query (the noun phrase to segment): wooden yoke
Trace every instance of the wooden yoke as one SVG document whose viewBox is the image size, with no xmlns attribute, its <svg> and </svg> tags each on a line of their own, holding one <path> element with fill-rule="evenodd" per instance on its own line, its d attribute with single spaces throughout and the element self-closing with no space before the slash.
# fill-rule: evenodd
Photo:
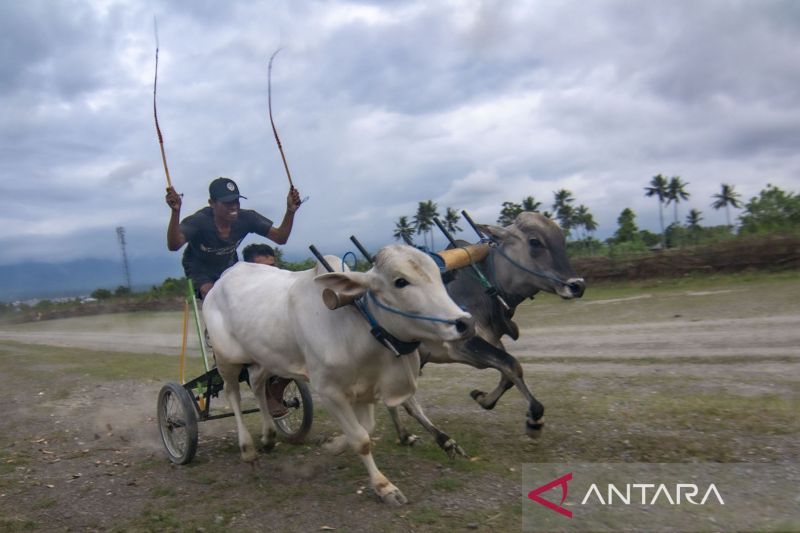
<svg viewBox="0 0 800 533">
<path fill-rule="evenodd" d="M 443 250 L 436 253 L 442 260 L 444 264 L 444 270 L 449 271 L 465 267 L 480 261 L 487 257 L 489 251 L 489 247 L 488 243 L 480 243 L 476 244 L 470 244 L 464 247 L 460 247 Z"/>
</svg>

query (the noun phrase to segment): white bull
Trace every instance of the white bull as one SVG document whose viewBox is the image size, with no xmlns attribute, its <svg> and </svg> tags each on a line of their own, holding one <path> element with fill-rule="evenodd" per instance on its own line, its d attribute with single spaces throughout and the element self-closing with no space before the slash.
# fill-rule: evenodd
<svg viewBox="0 0 800 533">
<path fill-rule="evenodd" d="M 369 473 L 372 489 L 388 504 L 406 504 L 406 497 L 378 470 L 371 453 L 370 434 L 374 427 L 374 404 L 379 398 L 388 406 L 400 405 L 415 393 L 420 363 L 418 351 L 398 357 L 380 344 L 370 333 L 370 326 L 352 305 L 331 311 L 323 303 L 320 292 L 327 287 L 344 296 L 371 293 L 364 301 L 379 324 L 401 341 L 452 342 L 473 334 L 472 318 L 450 299 L 441 281 L 437 267 L 427 255 L 411 247 L 394 245 L 382 249 L 377 255 L 375 266 L 368 272 L 322 273 L 321 267 L 301 272 L 291 272 L 256 264 L 240 263 L 228 270 L 209 292 L 204 303 L 203 312 L 227 398 L 235 415 L 242 458 L 249 462 L 257 457 L 252 437 L 242 422 L 238 377 L 243 365 L 249 365 L 250 383 L 263 417 L 262 444 L 268 448 L 275 444 L 275 426 L 266 404 L 265 385 L 271 375 L 310 380 L 324 405 L 338 422 L 344 435 L 337 443 L 340 447 L 350 446 L 361 458 Z M 329 258 L 335 270 L 342 270 L 340 261 Z"/>
</svg>

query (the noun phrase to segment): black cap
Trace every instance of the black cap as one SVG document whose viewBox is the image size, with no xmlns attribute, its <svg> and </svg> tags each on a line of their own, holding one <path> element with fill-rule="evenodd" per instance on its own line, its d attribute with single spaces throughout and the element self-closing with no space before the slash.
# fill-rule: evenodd
<svg viewBox="0 0 800 533">
<path fill-rule="evenodd" d="M 209 195 L 211 200 L 225 202 L 231 202 L 239 198 L 246 198 L 239 193 L 238 187 L 234 181 L 230 179 L 221 177 L 215 179 L 210 183 L 209 190 Z"/>
</svg>

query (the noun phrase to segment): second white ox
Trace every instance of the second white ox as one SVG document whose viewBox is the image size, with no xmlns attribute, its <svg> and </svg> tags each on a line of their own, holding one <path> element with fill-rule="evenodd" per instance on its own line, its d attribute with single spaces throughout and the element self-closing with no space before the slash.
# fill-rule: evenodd
<svg viewBox="0 0 800 533">
<path fill-rule="evenodd" d="M 323 404 L 337 421 L 344 434 L 337 444 L 351 447 L 361 458 L 369 473 L 372 488 L 385 503 L 406 504 L 406 497 L 378 470 L 371 453 L 370 434 L 374 427 L 374 403 L 380 398 L 387 406 L 397 406 L 414 394 L 420 365 L 418 351 L 398 357 L 380 344 L 370 333 L 370 326 L 352 305 L 331 311 L 324 306 L 321 291 L 330 287 L 342 296 L 371 293 L 363 300 L 379 324 L 401 341 L 424 341 L 436 343 L 458 340 L 474 333 L 471 317 L 451 300 L 444 288 L 437 267 L 427 255 L 411 247 L 394 245 L 381 250 L 372 269 L 366 273 L 350 272 L 324 273 L 322 267 L 301 272 L 291 272 L 256 264 L 240 263 L 228 270 L 209 292 L 203 306 L 203 312 L 227 398 L 235 415 L 242 459 L 252 462 L 256 457 L 254 441 L 242 421 L 238 377 L 243 365 L 249 365 L 250 382 L 263 418 L 262 444 L 268 448 L 274 445 L 276 431 L 266 403 L 265 384 L 270 375 L 310 380 Z M 328 258 L 334 269 L 342 270 L 340 260 Z"/>
</svg>

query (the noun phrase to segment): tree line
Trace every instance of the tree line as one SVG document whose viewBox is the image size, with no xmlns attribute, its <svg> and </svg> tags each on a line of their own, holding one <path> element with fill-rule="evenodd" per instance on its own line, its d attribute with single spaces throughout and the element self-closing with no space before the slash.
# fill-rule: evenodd
<svg viewBox="0 0 800 533">
<path fill-rule="evenodd" d="M 657 173 L 644 188 L 644 195 L 658 200 L 660 230 L 658 234 L 637 228 L 635 212 L 630 208 L 623 209 L 617 220 L 617 228 L 612 237 L 602 243 L 593 237 L 599 226 L 587 205 L 577 203 L 572 192 L 566 189 L 553 192 L 553 202 L 548 209 L 542 209 L 544 203 L 529 195 L 518 201 L 505 201 L 501 204 L 497 223 L 503 226 L 511 224 L 522 211 L 538 212 L 549 218 L 557 221 L 567 237 L 570 251 L 591 251 L 622 246 L 632 251 L 653 248 L 664 248 L 719 240 L 743 234 L 795 231 L 800 230 L 800 197 L 770 184 L 746 204 L 732 184 L 722 182 L 719 192 L 712 195 L 709 207 L 716 210 L 725 209 L 727 225 L 707 227 L 700 224 L 704 218 L 701 210 L 692 207 L 681 224 L 678 204 L 688 201 L 691 196 L 687 183 L 679 176 L 666 177 Z M 394 239 L 411 243 L 415 234 L 422 235 L 424 244 L 433 250 L 434 244 L 433 219 L 440 216 L 437 204 L 431 200 L 418 202 L 416 214 L 412 216 L 402 216 L 395 222 Z M 462 230 L 458 225 L 461 217 L 456 209 L 447 206 L 442 223 L 452 233 Z M 741 210 L 738 229 L 732 222 L 732 210 Z M 665 224 L 665 208 L 672 206 L 672 223 Z"/>
<path fill-rule="evenodd" d="M 684 223 L 680 223 L 679 204 L 691 198 L 687 183 L 678 176 L 668 178 L 658 173 L 644 188 L 644 195 L 658 200 L 660 230 L 657 234 L 637 226 L 635 211 L 628 207 L 623 209 L 617 219 L 617 228 L 611 237 L 602 242 L 595 239 L 594 234 L 598 227 L 589 208 L 581 203 L 577 205 L 573 193 L 565 188 L 555 191 L 550 209 L 542 210 L 543 203 L 532 196 L 526 196 L 518 202 L 505 201 L 501 204 L 497 224 L 505 226 L 510 224 L 524 211 L 537 212 L 557 221 L 568 237 L 568 251 L 572 254 L 621 253 L 645 251 L 649 249 L 716 242 L 742 235 L 795 232 L 800 231 L 800 195 L 769 184 L 745 204 L 732 184 L 722 182 L 719 192 L 712 195 L 709 206 L 716 210 L 725 209 L 727 225 L 702 226 L 703 212 L 695 208 L 687 212 Z M 414 235 L 421 235 L 426 246 L 435 250 L 434 219 L 440 217 L 439 208 L 432 200 L 418 202 L 417 213 L 411 217 L 402 215 L 396 222 L 393 237 L 400 241 L 413 242 Z M 132 293 L 127 286 L 119 286 L 116 290 L 98 289 L 91 293 L 91 297 L 98 300 L 127 299 L 160 299 L 184 296 L 186 288 L 186 278 L 167 278 L 161 285 L 153 286 L 147 291 Z M 291 270 L 307 270 L 315 265 L 313 257 L 297 262 L 286 261 L 280 248 L 275 247 L 278 266 Z M 441 221 L 450 233 L 461 232 L 459 211 L 447 206 Z M 61 303 L 44 300 L 34 305 L 32 310 L 45 311 L 53 307 L 85 304 L 79 299 Z M 0 316 L 19 313 L 20 308 L 0 303 Z M 672 223 L 664 224 L 664 208 L 672 206 Z M 357 270 L 366 270 L 369 265 L 359 260 L 353 267 Z M 733 224 L 732 210 L 741 210 L 738 220 L 738 227 Z"/>
<path fill-rule="evenodd" d="M 434 219 L 440 218 L 440 214 L 438 210 L 438 205 L 431 200 L 428 200 L 423 202 L 419 202 L 416 214 L 409 220 L 409 216 L 402 216 L 396 221 L 393 236 L 395 240 L 412 243 L 414 233 L 423 235 L 424 245 L 433 250 L 435 242 L 433 229 L 435 224 Z M 458 224 L 461 218 L 457 210 L 447 206 L 444 217 L 439 220 L 450 233 L 455 233 L 463 230 Z"/>
<path fill-rule="evenodd" d="M 565 232 L 569 234 L 572 230 L 583 230 L 578 233 L 584 237 L 592 234 L 598 227 L 588 207 L 582 204 L 576 207 L 573 205 L 575 200 L 573 194 L 564 188 L 555 193 L 555 200 L 552 207 L 553 211 L 543 211 L 544 216 L 557 219 Z M 440 217 L 437 204 L 431 200 L 418 202 L 416 214 L 411 217 L 407 216 L 400 216 L 396 222 L 393 236 L 395 240 L 412 243 L 414 234 L 423 236 L 424 245 L 433 250 L 434 244 L 434 218 Z M 497 221 L 498 225 L 505 226 L 511 224 L 521 212 L 539 212 L 543 202 L 538 201 L 532 196 L 527 196 L 518 203 L 510 201 L 503 202 Z M 439 220 L 450 233 L 461 232 L 462 228 L 458 225 L 461 219 L 458 211 L 451 207 L 447 207 L 443 217 Z"/>
</svg>

